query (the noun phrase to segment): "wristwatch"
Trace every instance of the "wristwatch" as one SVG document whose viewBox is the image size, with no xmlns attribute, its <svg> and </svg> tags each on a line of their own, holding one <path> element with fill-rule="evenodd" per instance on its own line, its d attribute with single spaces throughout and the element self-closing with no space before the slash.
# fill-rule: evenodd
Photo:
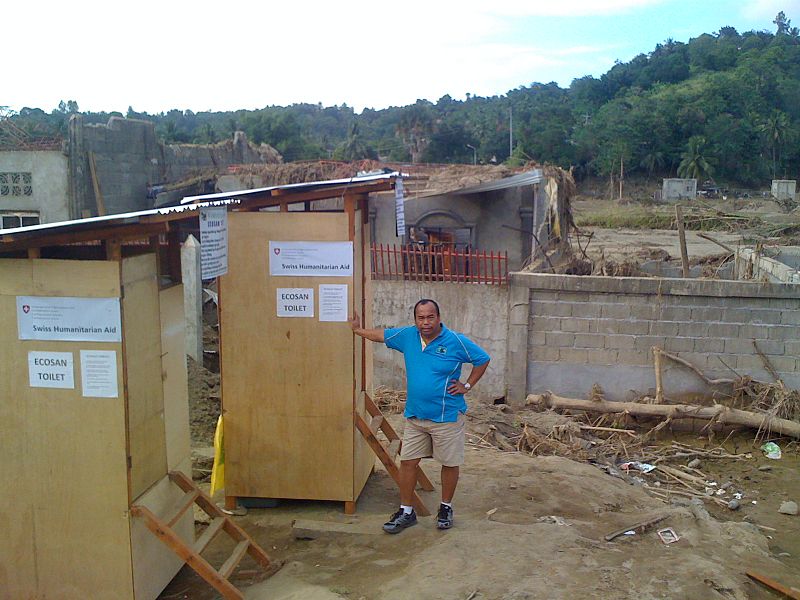
<svg viewBox="0 0 800 600">
<path fill-rule="evenodd" d="M 472 386 L 471 385 L 469 382 L 465 382 L 464 385 L 464 387 L 467 389 L 465 390 L 470 390 Z"/>
</svg>

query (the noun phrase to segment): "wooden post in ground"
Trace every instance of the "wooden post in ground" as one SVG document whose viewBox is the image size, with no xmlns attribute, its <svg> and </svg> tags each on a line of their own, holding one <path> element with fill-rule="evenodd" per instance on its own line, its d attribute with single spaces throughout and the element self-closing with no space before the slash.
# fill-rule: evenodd
<svg viewBox="0 0 800 600">
<path fill-rule="evenodd" d="M 679 236 L 682 265 L 683 277 L 685 278 L 689 278 L 689 267 L 687 250 L 682 209 L 680 205 L 676 205 L 675 207 L 677 227 Z"/>
</svg>

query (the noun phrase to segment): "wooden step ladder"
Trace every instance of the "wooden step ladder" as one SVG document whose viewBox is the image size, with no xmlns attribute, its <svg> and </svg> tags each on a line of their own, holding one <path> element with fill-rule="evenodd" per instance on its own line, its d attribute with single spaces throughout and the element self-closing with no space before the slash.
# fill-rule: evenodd
<svg viewBox="0 0 800 600">
<path fill-rule="evenodd" d="M 225 600 L 240 600 L 244 598 L 243 593 L 230 583 L 229 578 L 246 553 L 267 571 L 273 567 L 270 558 L 255 541 L 214 504 L 210 497 L 197 487 L 191 479 L 181 471 L 169 471 L 169 477 L 184 493 L 167 514 L 167 518 L 161 519 L 145 506 L 132 505 L 130 511 L 134 517 L 143 518 L 147 527 L 202 578 L 219 592 Z M 212 518 L 208 527 L 194 543 L 186 543 L 172 528 L 195 503 Z M 237 544 L 232 553 L 219 569 L 215 569 L 201 554 L 221 530 L 227 533 Z"/>
<path fill-rule="evenodd" d="M 400 453 L 402 442 L 398 435 L 383 415 L 378 407 L 366 392 L 362 391 L 365 409 L 370 417 L 369 422 L 356 411 L 355 416 L 355 425 L 399 487 L 399 467 L 396 460 Z M 424 491 L 434 491 L 434 486 L 419 465 L 417 465 L 417 482 Z M 413 505 L 418 515 L 423 516 L 431 515 L 429 511 L 415 490 L 413 494 Z M 384 444 L 377 436 L 378 431 L 382 431 L 388 440 L 388 446 Z"/>
</svg>

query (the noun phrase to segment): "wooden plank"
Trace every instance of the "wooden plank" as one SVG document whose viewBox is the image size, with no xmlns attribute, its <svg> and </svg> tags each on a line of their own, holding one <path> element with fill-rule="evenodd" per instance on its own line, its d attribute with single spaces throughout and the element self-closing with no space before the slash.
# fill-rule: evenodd
<svg viewBox="0 0 800 600">
<path fill-rule="evenodd" d="M 390 459 L 385 449 L 377 438 L 371 432 L 367 423 L 359 414 L 355 414 L 354 418 L 356 426 L 366 440 L 395 482 L 399 485 L 399 469 L 394 461 Z M 417 513 L 421 516 L 427 516 L 431 513 L 427 508 L 418 494 L 414 490 L 412 503 Z"/>
<path fill-rule="evenodd" d="M 142 519 L 131 519 L 130 526 L 134 592 L 136 600 L 155 600 L 183 566 L 183 560 L 179 557 L 153 535 Z M 183 496 L 183 492 L 165 476 L 155 485 L 137 499 L 137 505 L 146 507 L 162 520 L 167 519 L 175 502 Z M 172 526 L 172 530 L 189 546 L 194 542 L 194 511 L 187 511 L 178 522 Z M 191 473 L 191 459 L 187 458 L 179 467 L 183 472 Z"/>
<path fill-rule="evenodd" d="M 196 541 L 193 547 L 194 552 L 198 554 L 202 553 L 205 549 L 221 530 L 226 521 L 226 517 L 215 517 L 210 523 L 206 529 Z"/>
<path fill-rule="evenodd" d="M 85 230 L 70 231 L 66 233 L 62 231 L 41 231 L 18 235 L 14 237 L 7 236 L 0 245 L 0 252 L 7 252 L 34 247 L 51 247 L 78 244 L 85 242 L 112 239 L 119 241 L 142 240 L 167 231 L 166 224 L 161 223 L 141 224 L 108 226 L 100 229 L 89 228 Z"/>
<path fill-rule="evenodd" d="M 800 589 L 793 587 L 786 586 L 766 576 L 750 570 L 746 571 L 747 576 L 759 582 L 777 592 L 793 600 L 800 600 Z"/>
<path fill-rule="evenodd" d="M 178 498 L 171 508 L 166 513 L 165 521 L 169 527 L 173 527 L 193 504 L 199 495 L 197 491 L 193 490 L 184 493 L 182 497 Z"/>
<path fill-rule="evenodd" d="M 401 443 L 402 443 L 400 439 L 395 439 L 390 442 L 387 451 L 391 459 L 395 459 L 400 451 Z"/>
<path fill-rule="evenodd" d="M 353 334 L 346 322 L 322 323 L 316 318 L 277 318 L 277 288 L 313 288 L 317 296 L 319 284 L 347 284 L 352 295 L 353 277 L 269 277 L 268 240 L 285 241 L 301 240 L 338 241 L 347 239 L 347 216 L 341 213 L 265 212 L 229 214 L 229 273 L 220 279 L 221 303 L 221 360 L 225 417 L 226 487 L 227 496 L 294 498 L 347 501 L 353 500 L 353 353 Z"/>
<path fill-rule="evenodd" d="M 114 350 L 121 361 L 121 343 L 45 341 L 18 340 L 15 295 L 36 295 L 89 297 L 112 297 L 119 294 L 119 266 L 100 261 L 27 260 L 0 259 L 0 363 L 5 367 L 0 382 L 0 454 L 3 458 L 3 473 L 9 483 L 8 501 L 0 503 L 0 528 L 4 540 L 0 547 L 0 595 L 4 598 L 63 598 L 67 589 L 72 597 L 133 599 L 129 528 L 125 515 L 128 508 L 123 399 L 83 398 L 80 376 L 80 349 Z M 28 378 L 28 352 L 32 350 L 72 353 L 75 370 L 74 389 L 30 388 Z"/>
<path fill-rule="evenodd" d="M 162 374 L 159 293 L 156 277 L 157 270 L 153 253 L 124 259 L 122 263 L 122 281 L 124 288 L 124 297 L 122 303 L 123 339 L 126 362 L 126 382 L 129 429 L 131 500 L 135 499 L 167 474 L 166 439 Z"/>
<path fill-rule="evenodd" d="M 246 553 L 249 546 L 249 541 L 243 540 L 237 544 L 232 553 L 219 569 L 219 574 L 226 579 L 230 577 L 234 570 Z"/>
<path fill-rule="evenodd" d="M 432 483 L 425 473 L 421 466 L 417 464 L 417 481 L 421 488 L 426 491 L 432 491 L 435 489 Z M 390 448 L 392 443 L 399 440 L 399 436 L 388 421 L 384 420 L 382 430 L 384 434 L 390 441 Z M 374 416 L 381 414 L 380 410 L 368 394 L 364 393 L 365 406 L 368 413 Z M 397 457 L 397 451 L 393 454 L 389 451 L 392 461 Z M 399 453 L 399 445 L 398 450 Z"/>
<path fill-rule="evenodd" d="M 185 354 L 185 332 L 183 286 L 178 285 L 163 289 L 159 293 L 159 301 L 161 332 L 162 369 L 164 408 L 164 423 L 166 438 L 167 469 L 176 469 L 191 456 L 188 393 L 188 378 Z"/>
<path fill-rule="evenodd" d="M 380 427 L 384 420 L 383 416 L 377 415 L 371 418 L 369 422 L 369 427 L 373 434 L 377 434 Z"/>
<path fill-rule="evenodd" d="M 95 199 L 98 216 L 104 216 L 107 214 L 101 189 L 96 164 L 95 153 L 91 151 L 88 154 L 90 173 Z"/>
<path fill-rule="evenodd" d="M 681 256 L 682 266 L 682 274 L 684 278 L 689 278 L 689 265 L 684 226 L 684 222 L 682 213 L 682 209 L 680 205 L 676 205 L 675 208 L 677 228 L 678 230 Z"/>
<path fill-rule="evenodd" d="M 131 513 L 134 517 L 141 518 L 151 532 L 176 554 L 201 577 L 219 592 L 227 600 L 241 600 L 245 597 L 239 590 L 223 577 L 201 556 L 195 552 L 162 521 L 146 507 L 135 505 L 131 507 Z"/>
</svg>

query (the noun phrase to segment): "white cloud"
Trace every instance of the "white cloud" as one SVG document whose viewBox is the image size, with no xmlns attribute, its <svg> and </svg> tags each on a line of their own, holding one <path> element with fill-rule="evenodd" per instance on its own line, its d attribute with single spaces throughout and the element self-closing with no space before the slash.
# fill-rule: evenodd
<svg viewBox="0 0 800 600">
<path fill-rule="evenodd" d="M 150 112 L 179 108 L 226 110 L 298 102 L 347 103 L 357 108 L 407 104 L 419 98 L 435 99 L 447 93 L 460 98 L 467 92 L 483 95 L 501 94 L 524 83 L 556 80 L 563 85 L 575 69 L 575 61 L 594 63 L 597 52 L 607 52 L 614 46 L 569 45 L 546 48 L 505 42 L 522 19 L 544 15 L 571 17 L 626 12 L 656 4 L 664 0 L 564 0 L 546 3 L 521 0 L 491 3 L 480 0 L 447 1 L 411 0 L 401 4 L 358 0 L 337 3 L 228 1 L 222 4 L 208 0 L 186 1 L 140 0 L 134 9 L 97 0 L 78 0 L 50 5 L 47 19 L 37 19 L 35 44 L 25 27 L 6 27 L 0 41 L 0 53 L 18 58 L 4 63 L 4 81 L 18 84 L 4 90 L 3 103 L 18 108 L 25 105 L 51 110 L 62 99 L 76 99 L 82 110 L 126 110 L 129 105 Z M 6 23 L 23 23 L 34 17 L 31 3 L 15 2 L 4 9 Z M 120 6 L 116 14 L 109 6 Z"/>
<path fill-rule="evenodd" d="M 780 11 L 784 11 L 789 19 L 800 21 L 800 0 L 749 0 L 742 6 L 742 12 L 743 16 L 749 19 L 763 21 L 768 20 L 770 23 Z"/>
</svg>

